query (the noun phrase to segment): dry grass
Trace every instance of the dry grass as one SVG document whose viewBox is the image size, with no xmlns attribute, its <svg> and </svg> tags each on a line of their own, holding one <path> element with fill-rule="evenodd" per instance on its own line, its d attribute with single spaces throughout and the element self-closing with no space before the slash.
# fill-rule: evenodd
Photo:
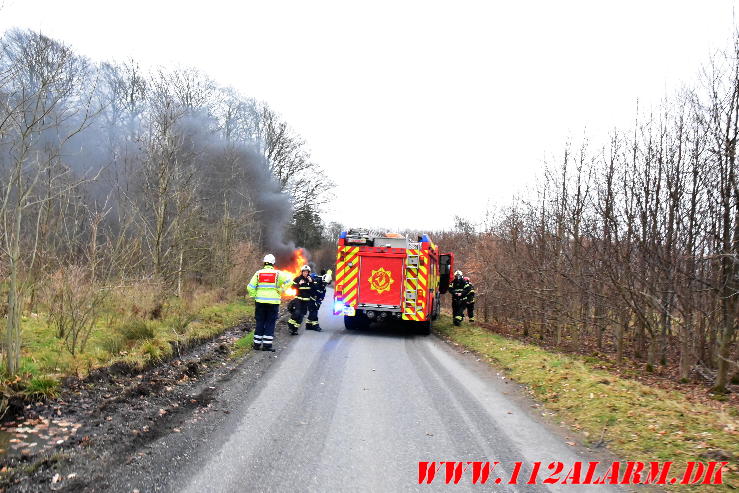
<svg viewBox="0 0 739 493">
<path fill-rule="evenodd" d="M 691 461 L 729 460 L 730 472 L 724 476 L 724 489 L 739 488 L 739 476 L 736 462 L 739 457 L 739 420 L 727 409 L 716 409 L 693 403 L 683 394 L 650 387 L 596 368 L 583 357 L 556 353 L 497 335 L 478 327 L 455 327 L 446 315 L 435 327 L 439 334 L 478 353 L 493 365 L 502 369 L 514 380 L 527 386 L 534 397 L 560 416 L 565 423 L 582 434 L 584 443 L 591 445 L 603 439 L 612 450 L 629 460 L 646 461 L 673 461 L 678 465 Z"/>
</svg>

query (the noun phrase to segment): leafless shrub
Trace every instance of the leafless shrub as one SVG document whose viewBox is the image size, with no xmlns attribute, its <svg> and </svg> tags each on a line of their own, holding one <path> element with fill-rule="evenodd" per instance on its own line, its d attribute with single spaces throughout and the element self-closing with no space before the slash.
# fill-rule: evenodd
<svg viewBox="0 0 739 493">
<path fill-rule="evenodd" d="M 90 281 L 88 272 L 84 268 L 77 266 L 70 266 L 59 270 L 50 276 L 43 290 L 43 295 L 47 309 L 49 324 L 55 329 L 57 337 L 64 341 L 65 348 L 73 355 L 84 352 L 91 333 L 99 317 L 100 311 L 109 293 L 108 289 L 99 287 Z"/>
<path fill-rule="evenodd" d="M 231 252 L 229 266 L 226 288 L 229 293 L 242 296 L 246 294 L 246 287 L 253 273 L 261 264 L 261 252 L 253 242 L 243 241 L 235 245 Z"/>
</svg>

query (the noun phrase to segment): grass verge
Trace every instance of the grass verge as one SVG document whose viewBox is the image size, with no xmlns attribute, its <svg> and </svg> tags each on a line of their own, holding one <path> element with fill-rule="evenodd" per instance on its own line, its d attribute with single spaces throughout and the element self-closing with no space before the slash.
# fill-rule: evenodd
<svg viewBox="0 0 739 493">
<path fill-rule="evenodd" d="M 253 304 L 242 300 L 227 302 L 212 302 L 198 309 L 188 311 L 176 299 L 164 304 L 161 319 L 150 320 L 134 315 L 113 313 L 109 316 L 101 317 L 99 324 L 93 329 L 86 351 L 73 355 L 67 351 L 44 316 L 35 314 L 23 318 L 23 342 L 20 375 L 4 383 L 3 388 L 19 391 L 29 397 L 54 396 L 57 390 L 59 380 L 68 375 L 83 376 L 93 369 L 121 362 L 140 368 L 170 357 L 180 348 L 214 337 L 245 319 L 253 317 Z"/>
<path fill-rule="evenodd" d="M 730 461 L 729 469 L 724 476 L 724 485 L 713 487 L 717 490 L 734 490 L 739 488 L 739 421 L 735 413 L 710 408 L 690 402 L 684 394 L 653 388 L 631 380 L 624 379 L 597 368 L 584 357 L 560 354 L 500 336 L 482 328 L 466 325 L 455 327 L 448 316 L 444 316 L 433 326 L 437 333 L 477 353 L 493 365 L 500 368 L 512 379 L 527 386 L 535 398 L 560 416 L 566 424 L 582 433 L 585 444 L 591 446 L 603 440 L 613 451 L 629 460 L 640 461 L 673 461 L 676 467 L 682 467 L 689 461 Z M 696 487 L 685 486 L 681 488 L 697 491 Z"/>
<path fill-rule="evenodd" d="M 104 363 L 109 364 L 119 360 L 140 368 L 170 357 L 180 347 L 186 347 L 194 343 L 212 338 L 220 334 L 227 328 L 235 325 L 244 319 L 253 316 L 253 304 L 241 300 L 228 303 L 219 303 L 206 306 L 192 316 L 190 321 L 184 324 L 182 314 L 176 311 L 172 315 L 157 321 L 147 321 L 147 330 L 137 329 L 132 332 L 138 336 L 132 339 L 124 336 L 127 348 L 120 352 L 118 357 Z M 131 333 L 127 328 L 122 331 L 127 335 Z"/>
</svg>

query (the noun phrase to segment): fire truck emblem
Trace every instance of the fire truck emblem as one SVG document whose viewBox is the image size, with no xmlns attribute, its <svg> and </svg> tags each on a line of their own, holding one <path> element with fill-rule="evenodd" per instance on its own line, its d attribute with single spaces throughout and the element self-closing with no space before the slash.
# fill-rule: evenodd
<svg viewBox="0 0 739 493">
<path fill-rule="evenodd" d="M 386 270 L 382 267 L 372 272 L 368 279 L 370 286 L 370 288 L 380 294 L 391 289 L 391 286 L 394 281 L 391 276 L 391 272 Z"/>
</svg>

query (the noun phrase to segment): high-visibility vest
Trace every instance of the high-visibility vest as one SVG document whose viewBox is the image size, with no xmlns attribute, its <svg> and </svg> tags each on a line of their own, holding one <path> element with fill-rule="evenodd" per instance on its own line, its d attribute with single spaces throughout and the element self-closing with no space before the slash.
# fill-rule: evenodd
<svg viewBox="0 0 739 493">
<path fill-rule="evenodd" d="M 281 301 L 281 296 L 284 291 L 291 283 L 291 279 L 288 274 L 277 270 L 272 265 L 265 265 L 265 267 L 257 271 L 253 276 L 247 287 L 248 294 L 258 303 L 279 304 Z"/>
</svg>

